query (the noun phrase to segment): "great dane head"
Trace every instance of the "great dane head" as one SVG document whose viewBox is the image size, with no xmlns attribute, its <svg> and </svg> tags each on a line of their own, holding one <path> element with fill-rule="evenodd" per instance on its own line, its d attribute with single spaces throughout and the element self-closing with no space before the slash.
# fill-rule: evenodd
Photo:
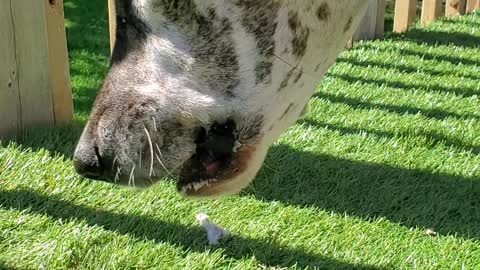
<svg viewBox="0 0 480 270">
<path fill-rule="evenodd" d="M 367 6 L 367 0 L 116 0 L 116 39 L 109 72 L 97 97 L 89 119 L 74 154 L 74 164 L 77 172 L 89 178 L 133 186 L 148 186 L 168 175 L 176 175 L 178 191 L 186 197 L 216 197 L 238 192 L 252 180 L 261 166 L 270 145 L 299 118 L 317 84 L 342 50 L 358 24 Z"/>
</svg>

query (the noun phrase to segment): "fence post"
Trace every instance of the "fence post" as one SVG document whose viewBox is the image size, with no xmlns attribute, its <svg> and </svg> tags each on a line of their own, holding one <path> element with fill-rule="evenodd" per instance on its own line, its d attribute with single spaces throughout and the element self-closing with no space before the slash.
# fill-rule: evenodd
<svg viewBox="0 0 480 270">
<path fill-rule="evenodd" d="M 378 0 L 377 6 L 376 27 L 376 38 L 382 38 L 384 34 L 385 19 L 386 1 L 387 0 Z"/>
<path fill-rule="evenodd" d="M 108 0 L 108 6 L 109 26 L 109 30 L 110 48 L 111 52 L 113 52 L 116 36 L 116 13 L 115 0 Z"/>
<path fill-rule="evenodd" d="M 466 9 L 466 13 L 471 13 L 475 11 L 476 10 L 480 10 L 480 0 L 467 0 Z"/>
<path fill-rule="evenodd" d="M 15 55 L 14 29 L 11 10 L 11 1 L 0 1 L 0 41 L 0 58 L 2 62 L 0 66 L 0 110 L 2 117 L 2 123 L 0 126 L 0 137 L 6 137 L 18 133 L 21 127 L 20 102 L 17 75 L 17 63 Z"/>
<path fill-rule="evenodd" d="M 446 8 L 445 15 L 448 17 L 457 16 L 465 14 L 465 12 L 466 0 L 447 0 L 446 3 Z"/>
<path fill-rule="evenodd" d="M 377 1 L 379 0 L 368 0 L 369 4 L 366 13 L 363 18 L 357 30 L 354 34 L 353 37 L 353 41 L 362 40 L 370 40 L 375 39 L 376 32 L 377 14 Z"/>
<path fill-rule="evenodd" d="M 394 32 L 401 33 L 407 31 L 409 25 L 415 22 L 416 14 L 417 0 L 396 0 L 395 7 L 394 28 Z"/>
<path fill-rule="evenodd" d="M 45 2 L 48 41 L 49 63 L 49 77 L 52 96 L 54 119 L 55 124 L 70 122 L 73 118 L 73 106 L 71 88 L 69 64 L 65 25 L 63 0 L 52 1 L 44 0 Z"/>
<path fill-rule="evenodd" d="M 423 0 L 422 9 L 421 23 L 424 25 L 427 25 L 432 22 L 437 18 L 441 16 L 442 15 L 442 11 L 443 5 L 442 0 Z"/>
<path fill-rule="evenodd" d="M 0 136 L 5 137 L 13 136 L 23 129 L 41 126 L 52 126 L 59 123 L 70 121 L 73 117 L 73 107 L 64 23 L 63 4 L 62 0 L 5 0 L 0 2 L 0 58 L 2 62 L 0 69 L 0 114 L 2 118 L 2 123 L 0 129 Z"/>
</svg>

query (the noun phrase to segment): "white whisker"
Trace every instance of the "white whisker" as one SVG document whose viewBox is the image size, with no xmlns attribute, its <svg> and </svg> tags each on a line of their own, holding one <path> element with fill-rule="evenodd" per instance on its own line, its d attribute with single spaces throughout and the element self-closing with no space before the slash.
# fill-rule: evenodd
<svg viewBox="0 0 480 270">
<path fill-rule="evenodd" d="M 142 149 L 140 146 L 139 153 L 139 168 L 143 167 L 142 166 Z"/>
<path fill-rule="evenodd" d="M 157 158 L 162 167 L 163 167 L 169 176 L 174 177 L 170 171 L 169 171 L 161 160 L 162 159 L 159 157 L 162 157 L 163 157 L 163 155 L 157 143 L 155 144 L 159 154 L 160 154 L 160 156 L 156 155 Z"/>
<path fill-rule="evenodd" d="M 115 155 L 113 161 L 112 166 L 113 170 L 115 168 L 115 164 L 117 160 L 117 155 Z"/>
<path fill-rule="evenodd" d="M 154 124 L 154 131 L 157 132 L 157 127 L 155 118 L 152 116 L 151 119 L 153 120 Z"/>
<path fill-rule="evenodd" d="M 134 174 L 135 168 L 135 164 L 132 168 L 129 179 L 128 184 L 128 186 L 132 185 L 130 184 L 133 183 L 133 187 L 135 187 Z"/>
<path fill-rule="evenodd" d="M 148 140 L 150 148 L 150 157 L 151 155 L 150 170 L 149 175 L 151 178 L 152 174 L 154 174 L 153 170 L 154 154 L 153 147 L 150 135 L 148 131 L 144 125 L 144 130 L 146 133 Z"/>
<path fill-rule="evenodd" d="M 119 175 L 121 171 L 121 167 L 119 167 L 118 166 L 117 171 L 115 175 L 114 181 L 115 185 L 117 183 L 119 179 Z"/>
<path fill-rule="evenodd" d="M 169 176 L 174 177 L 165 166 L 158 155 L 157 154 L 155 155 L 157 159 L 160 164 L 165 170 Z"/>
</svg>

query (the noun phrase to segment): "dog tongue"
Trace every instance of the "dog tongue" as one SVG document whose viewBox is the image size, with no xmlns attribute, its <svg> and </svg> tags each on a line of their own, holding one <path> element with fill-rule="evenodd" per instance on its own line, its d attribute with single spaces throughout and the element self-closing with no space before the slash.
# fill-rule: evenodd
<svg viewBox="0 0 480 270">
<path fill-rule="evenodd" d="M 215 177 L 217 173 L 219 170 L 221 162 L 219 161 L 212 161 L 210 162 L 204 162 L 203 164 L 206 170 L 207 175 L 211 177 Z"/>
</svg>

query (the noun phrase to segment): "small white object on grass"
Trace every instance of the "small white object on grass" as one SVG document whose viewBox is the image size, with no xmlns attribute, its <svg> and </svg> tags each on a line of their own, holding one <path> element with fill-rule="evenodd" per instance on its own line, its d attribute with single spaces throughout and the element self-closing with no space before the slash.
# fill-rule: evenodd
<svg viewBox="0 0 480 270">
<path fill-rule="evenodd" d="M 434 237 L 432 236 L 437 236 L 438 233 L 432 229 L 430 228 L 426 230 L 425 233 L 426 235 L 430 236 Z"/>
<path fill-rule="evenodd" d="M 214 224 L 210 222 L 207 215 L 203 213 L 201 213 L 196 216 L 196 218 L 202 226 L 203 226 L 207 233 L 207 238 L 209 242 L 209 245 L 217 245 L 220 239 L 228 237 L 230 234 L 230 232 L 221 228 Z"/>
</svg>

